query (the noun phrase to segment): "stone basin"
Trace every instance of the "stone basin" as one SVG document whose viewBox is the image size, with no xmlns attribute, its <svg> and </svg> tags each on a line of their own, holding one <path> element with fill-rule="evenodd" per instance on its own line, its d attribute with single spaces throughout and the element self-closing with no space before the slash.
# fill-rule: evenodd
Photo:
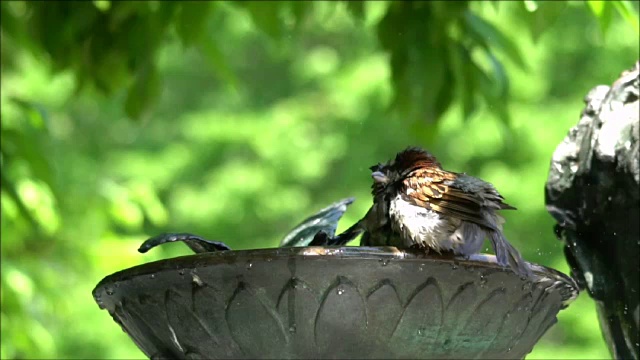
<svg viewBox="0 0 640 360">
<path fill-rule="evenodd" d="M 523 280 L 508 269 L 498 266 L 493 255 L 476 255 L 468 259 L 427 255 L 419 251 L 399 250 L 393 247 L 296 247 L 216 252 L 186 256 L 153 262 L 121 271 L 104 278 L 93 291 L 96 302 L 107 311 L 145 354 L 152 359 L 206 359 L 373 358 L 450 359 L 473 358 L 524 358 L 540 338 L 557 320 L 556 315 L 577 296 L 577 287 L 572 279 L 552 269 L 532 264 L 534 279 Z"/>
</svg>

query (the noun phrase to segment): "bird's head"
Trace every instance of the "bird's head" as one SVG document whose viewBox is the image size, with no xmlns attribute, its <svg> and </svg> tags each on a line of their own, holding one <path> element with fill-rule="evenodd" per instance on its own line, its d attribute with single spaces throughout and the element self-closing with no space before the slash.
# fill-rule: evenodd
<svg viewBox="0 0 640 360">
<path fill-rule="evenodd" d="M 427 151 L 419 147 L 410 147 L 397 154 L 395 158 L 385 163 L 379 163 L 370 167 L 373 183 L 372 187 L 374 195 L 380 194 L 398 182 L 402 180 L 413 171 L 419 168 L 428 167 L 432 167 L 441 168 L 441 165 L 433 155 Z"/>
</svg>

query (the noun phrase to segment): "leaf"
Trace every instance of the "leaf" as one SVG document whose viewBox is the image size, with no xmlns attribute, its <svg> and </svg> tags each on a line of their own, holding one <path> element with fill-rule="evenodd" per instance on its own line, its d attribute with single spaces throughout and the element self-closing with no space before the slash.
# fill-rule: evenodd
<svg viewBox="0 0 640 360">
<path fill-rule="evenodd" d="M 47 184 L 55 195 L 56 189 L 51 165 L 47 156 L 46 142 L 47 138 L 43 138 L 43 134 L 37 129 L 26 127 L 24 132 L 11 129 L 3 129 L 1 134 L 2 144 L 3 144 L 2 153 L 7 159 L 20 158 L 28 164 L 32 175 Z"/>
<path fill-rule="evenodd" d="M 406 73 L 409 66 L 407 49 L 403 33 L 397 30 L 402 26 L 403 22 L 401 8 L 402 3 L 398 2 L 392 2 L 389 7 L 386 14 L 380 21 L 377 26 L 377 36 L 382 48 L 390 53 L 390 58 L 391 80 L 394 90 L 394 96 L 389 109 L 405 115 L 408 113 L 411 103 L 408 95 L 411 93 L 411 88 L 407 81 Z"/>
<path fill-rule="evenodd" d="M 586 2 L 588 6 L 596 17 L 600 17 L 602 14 L 604 10 L 605 4 L 605 2 L 600 0 L 587 0 Z"/>
<path fill-rule="evenodd" d="M 608 1 L 598 1 L 590 0 L 586 2 L 588 6 L 596 17 L 598 20 L 602 36 L 605 37 L 612 20 L 612 4 Z"/>
<path fill-rule="evenodd" d="M 455 83 L 461 103 L 463 112 L 463 118 L 465 122 L 469 120 L 473 114 L 477 109 L 476 91 L 477 85 L 476 80 L 473 75 L 472 68 L 472 60 L 468 49 L 461 44 L 457 43 L 453 43 L 449 52 L 450 56 L 450 62 L 453 67 L 453 72 Z"/>
<path fill-rule="evenodd" d="M 128 58 L 116 49 L 112 49 L 104 53 L 101 50 L 98 58 L 94 60 L 93 69 L 90 75 L 92 77 L 99 89 L 108 94 L 118 90 L 126 86 L 130 80 L 131 74 L 127 64 Z"/>
<path fill-rule="evenodd" d="M 490 62 L 492 66 L 494 76 L 495 92 L 496 97 L 505 101 L 507 100 L 509 93 L 510 84 L 504 68 L 502 64 L 497 60 L 493 54 L 489 53 Z"/>
<path fill-rule="evenodd" d="M 613 5 L 621 16 L 632 26 L 636 33 L 636 35 L 640 34 L 640 26 L 639 22 L 638 15 L 630 1 L 612 1 Z"/>
<path fill-rule="evenodd" d="M 497 115 L 502 122 L 506 124 L 510 123 L 510 118 L 507 107 L 507 97 L 500 97 L 500 86 L 495 84 L 493 80 L 479 67 L 472 61 L 472 71 L 477 83 L 479 84 L 480 91 L 479 92 L 485 100 L 489 109 L 489 111 Z M 500 74 L 500 70 L 496 71 Z"/>
<path fill-rule="evenodd" d="M 557 21 L 560 16 L 561 16 L 568 6 L 567 1 L 537 1 L 535 10 L 531 11 L 527 18 L 527 20 L 533 41 L 536 42 L 539 40 L 543 33 L 550 29 Z"/>
<path fill-rule="evenodd" d="M 215 44 L 214 39 L 207 37 L 203 37 L 199 43 L 198 48 L 210 65 L 214 73 L 218 75 L 228 84 L 229 84 L 232 90 L 238 90 L 238 80 L 233 70 L 228 63 L 225 57 Z"/>
<path fill-rule="evenodd" d="M 294 29 L 299 29 L 306 18 L 313 3 L 313 2 L 298 0 L 290 1 L 289 0 L 290 10 L 294 17 L 295 21 Z"/>
<path fill-rule="evenodd" d="M 161 81 L 158 73 L 155 67 L 152 63 L 147 63 L 142 70 L 140 70 L 136 76 L 134 83 L 130 87 L 125 103 L 125 110 L 128 116 L 133 119 L 139 120 L 142 116 L 151 106 L 157 99 L 161 91 Z"/>
<path fill-rule="evenodd" d="M 31 213 L 27 207 L 22 200 L 15 187 L 15 184 L 6 176 L 5 171 L 0 171 L 0 179 L 1 177 L 0 187 L 5 190 L 9 197 L 13 199 L 22 215 L 28 222 L 37 233 L 43 233 L 42 228 L 40 224 Z"/>
<path fill-rule="evenodd" d="M 443 73 L 440 89 L 435 95 L 435 101 L 433 105 L 432 116 L 432 122 L 436 122 L 449 108 L 453 100 L 455 90 L 454 85 L 454 76 L 451 68 L 451 64 L 443 60 L 446 59 L 441 56 Z M 447 55 L 448 51 L 445 47 L 441 54 Z"/>
<path fill-rule="evenodd" d="M 502 52 L 512 61 L 523 70 L 527 71 L 527 66 L 522 56 L 518 47 L 507 37 L 492 25 L 483 19 L 477 16 L 470 11 L 465 12 L 465 29 L 468 30 L 469 35 L 477 41 L 486 49 L 488 49 L 487 44 L 497 48 Z"/>
<path fill-rule="evenodd" d="M 176 24 L 176 30 L 184 46 L 189 46 L 198 42 L 205 34 L 207 30 L 206 26 L 209 15 L 215 2 L 201 1 L 182 1 L 180 4 L 180 8 L 178 18 Z"/>
<path fill-rule="evenodd" d="M 36 103 L 26 100 L 20 98 L 15 96 L 10 96 L 9 101 L 17 105 L 27 116 L 29 120 L 29 124 L 34 128 L 39 129 L 48 129 L 50 121 L 49 118 L 48 113 L 44 107 Z"/>
<path fill-rule="evenodd" d="M 391 3 L 384 17 L 380 21 L 377 26 L 377 36 L 383 49 L 393 52 L 392 49 L 403 48 L 405 44 L 402 33 L 399 29 L 405 28 L 400 7 L 403 3 L 399 2 L 391 2 Z"/>
<path fill-rule="evenodd" d="M 96 8 L 100 11 L 104 13 L 108 12 L 111 7 L 111 2 L 108 0 L 94 0 L 93 3 Z"/>
<path fill-rule="evenodd" d="M 281 38 L 284 30 L 283 23 L 280 18 L 280 10 L 284 3 L 273 1 L 245 1 L 241 2 L 235 2 L 233 3 L 244 8 L 248 11 L 256 27 L 265 33 L 274 40 L 279 41 Z"/>
<path fill-rule="evenodd" d="M 358 21 L 364 21 L 365 17 L 365 2 L 360 0 L 356 0 L 352 1 L 347 1 L 346 4 L 347 8 L 353 17 Z"/>
</svg>

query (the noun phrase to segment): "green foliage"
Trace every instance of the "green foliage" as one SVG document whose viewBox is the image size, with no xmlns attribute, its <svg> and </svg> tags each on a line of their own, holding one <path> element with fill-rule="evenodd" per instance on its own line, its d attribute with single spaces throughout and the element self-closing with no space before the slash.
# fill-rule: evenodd
<svg viewBox="0 0 640 360">
<path fill-rule="evenodd" d="M 20 2 L 15 5 L 3 3 L 3 34 L 39 55 L 46 54 L 56 70 L 71 69 L 77 75 L 79 88 L 87 82 L 109 95 L 124 87 L 129 88 L 125 109 L 129 117 L 139 119 L 159 98 L 162 85 L 155 68 L 154 56 L 168 33 L 176 32 L 186 48 L 196 47 L 207 57 L 219 75 L 234 87 L 238 85 L 220 49 L 224 44 L 219 38 L 207 36 L 206 23 L 227 3 L 190 1 L 176 2 L 121 2 L 96 1 L 74 5 L 62 2 Z M 438 1 L 424 2 L 397 1 L 385 4 L 386 13 L 376 26 L 380 45 L 389 55 L 395 96 L 391 106 L 397 115 L 410 121 L 436 122 L 449 108 L 457 93 L 474 95 L 464 99 L 467 119 L 476 111 L 476 100 L 480 97 L 501 120 L 508 121 L 509 83 L 502 63 L 496 56 L 497 51 L 526 71 L 526 65 L 519 48 L 511 38 L 471 11 L 467 1 L 447 2 Z M 304 22 L 306 14 L 313 10 L 313 1 L 244 1 L 231 3 L 249 14 L 253 24 L 277 44 L 281 44 Z M 567 3 L 563 1 L 545 2 L 528 0 L 523 3 L 528 11 L 519 15 L 528 23 L 532 35 L 535 39 L 564 13 Z M 604 34 L 617 11 L 638 33 L 638 18 L 630 1 L 586 1 L 588 6 L 596 17 Z M 360 22 L 367 17 L 366 1 L 345 1 L 349 13 Z M 469 55 L 477 47 L 483 49 L 484 59 L 477 59 Z M 465 65 L 453 67 L 454 62 Z"/>
<path fill-rule="evenodd" d="M 48 2 L 2 2 L 1 154 L 2 258 L 2 358 L 140 358 L 141 353 L 111 319 L 91 299 L 91 289 L 104 275 L 141 263 L 189 253 L 184 246 L 175 244 L 141 255 L 135 251 L 144 238 L 165 231 L 187 231 L 223 241 L 238 249 L 276 246 L 286 232 L 307 215 L 340 198 L 357 196 L 341 225 L 342 229 L 362 216 L 370 204 L 368 167 L 412 143 L 432 149 L 451 170 L 464 171 L 491 181 L 519 210 L 507 215 L 506 233 L 528 260 L 567 271 L 559 242 L 554 239 L 551 219 L 544 209 L 543 188 L 552 151 L 578 119 L 584 95 L 596 84 L 608 84 L 637 59 L 637 9 L 623 1 L 584 4 L 568 2 L 309 2 L 120 2 L 98 1 L 80 3 Z M 559 323 L 545 336 L 529 358 L 607 358 L 592 302 L 585 294 L 560 316 Z"/>
</svg>

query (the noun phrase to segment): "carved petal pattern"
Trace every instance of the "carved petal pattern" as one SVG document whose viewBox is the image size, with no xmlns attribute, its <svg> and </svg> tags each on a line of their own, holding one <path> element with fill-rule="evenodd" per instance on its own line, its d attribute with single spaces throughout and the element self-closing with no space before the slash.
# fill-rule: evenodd
<svg viewBox="0 0 640 360">
<path fill-rule="evenodd" d="M 287 336 L 275 310 L 275 306 L 269 304 L 263 295 L 252 289 L 250 285 L 241 281 L 238 285 L 228 304 L 226 312 L 226 321 L 234 339 L 247 355 L 257 358 L 273 357 L 277 358 L 282 348 L 287 348 Z"/>
<path fill-rule="evenodd" d="M 399 346 L 394 347 L 400 352 L 398 356 L 404 356 L 403 351 L 412 348 L 419 348 L 421 352 L 428 353 L 429 349 L 433 349 L 436 340 L 442 327 L 444 312 L 444 305 L 442 292 L 438 283 L 434 278 L 430 278 L 425 282 L 418 286 L 410 297 L 402 315 L 393 334 L 392 341 Z"/>
<path fill-rule="evenodd" d="M 338 353 L 348 357 L 357 357 L 362 346 L 358 346 L 366 335 L 367 321 L 365 305 L 363 298 L 355 285 L 345 277 L 339 276 L 336 280 L 325 292 L 315 318 L 315 334 L 316 344 L 321 354 Z"/>
</svg>

